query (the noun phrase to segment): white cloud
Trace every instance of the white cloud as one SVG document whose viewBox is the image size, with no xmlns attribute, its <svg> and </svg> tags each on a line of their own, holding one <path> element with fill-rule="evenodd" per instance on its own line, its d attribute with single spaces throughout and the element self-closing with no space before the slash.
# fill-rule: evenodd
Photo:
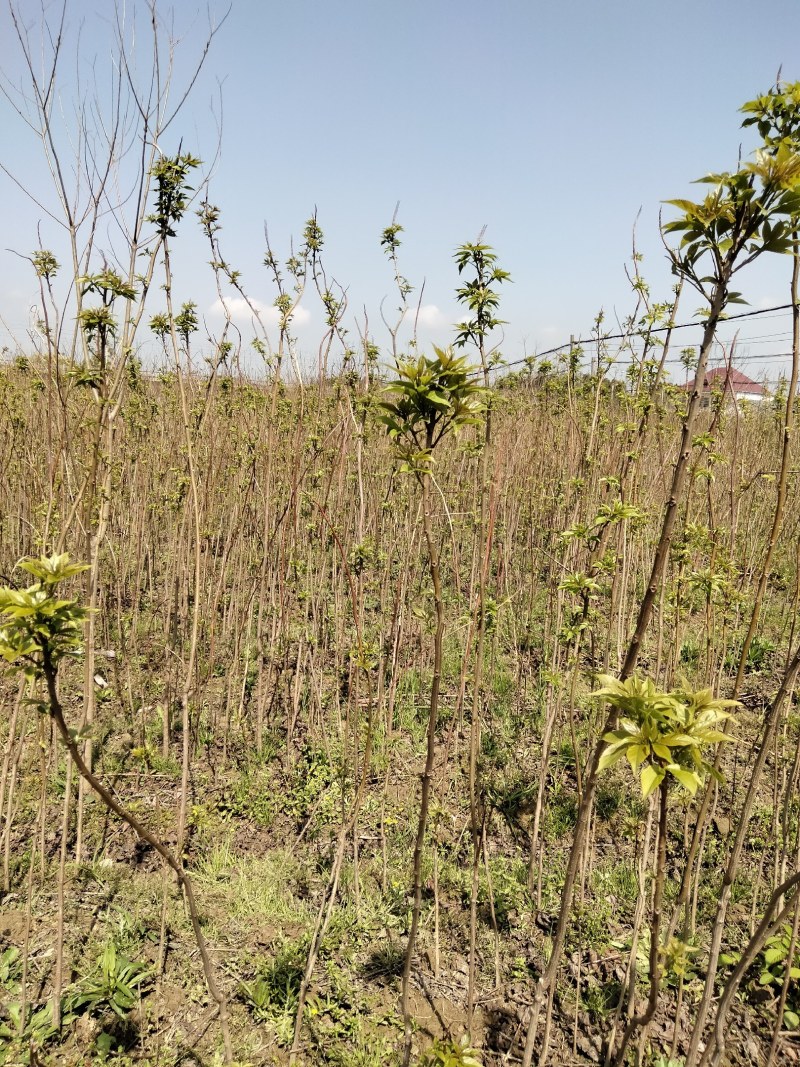
<svg viewBox="0 0 800 1067">
<path fill-rule="evenodd" d="M 300 326 L 307 324 L 311 319 L 311 314 L 304 306 L 298 306 L 294 313 L 293 322 L 295 325 Z M 277 309 L 273 308 L 271 310 L 277 313 Z"/>
<path fill-rule="evenodd" d="M 209 315 L 216 317 L 224 317 L 229 316 L 233 319 L 252 318 L 252 312 L 246 300 L 238 295 L 230 295 L 216 299 L 209 309 Z M 252 298 L 250 304 L 262 315 L 267 309 L 265 304 Z"/>
<path fill-rule="evenodd" d="M 432 304 L 423 304 L 418 309 L 415 307 L 408 308 L 403 318 L 412 325 L 416 321 L 419 326 L 428 329 L 435 329 L 452 325 L 451 321 L 444 315 L 436 305 Z"/>
<path fill-rule="evenodd" d="M 268 305 L 256 299 L 250 298 L 249 304 L 243 297 L 238 295 L 228 295 L 223 298 L 217 298 L 209 309 L 209 315 L 218 318 L 230 317 L 236 324 L 249 323 L 254 317 L 252 308 L 257 311 L 266 326 L 278 326 L 280 319 L 280 311 L 273 305 Z M 292 323 L 296 328 L 307 324 L 311 318 L 310 312 L 302 306 L 298 306 L 293 313 Z"/>
</svg>

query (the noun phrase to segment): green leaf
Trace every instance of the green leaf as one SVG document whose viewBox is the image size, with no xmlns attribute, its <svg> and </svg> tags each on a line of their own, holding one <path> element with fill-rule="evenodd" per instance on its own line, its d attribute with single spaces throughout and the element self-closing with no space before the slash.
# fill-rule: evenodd
<svg viewBox="0 0 800 1067">
<path fill-rule="evenodd" d="M 643 798 L 647 798 L 661 783 L 664 777 L 664 770 L 651 764 L 642 769 L 640 777 L 642 793 Z"/>
<path fill-rule="evenodd" d="M 598 771 L 604 770 L 613 765 L 624 755 L 624 748 L 628 744 L 627 740 L 618 742 L 614 745 L 612 745 L 605 749 L 598 763 Z"/>
<path fill-rule="evenodd" d="M 649 756 L 649 746 L 645 744 L 630 744 L 626 751 L 626 755 L 630 764 L 631 768 L 635 771 L 640 765 Z"/>
<path fill-rule="evenodd" d="M 670 764 L 667 769 L 672 776 L 694 797 L 700 784 L 700 777 L 697 772 L 682 768 L 678 765 L 674 764 Z"/>
</svg>

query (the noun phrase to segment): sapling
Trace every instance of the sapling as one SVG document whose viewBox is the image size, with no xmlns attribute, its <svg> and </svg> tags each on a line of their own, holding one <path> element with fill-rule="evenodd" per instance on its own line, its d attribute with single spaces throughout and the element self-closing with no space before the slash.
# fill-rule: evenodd
<svg viewBox="0 0 800 1067">
<path fill-rule="evenodd" d="M 395 285 L 401 302 L 397 308 L 397 318 L 392 325 L 386 318 L 381 304 L 381 316 L 391 338 L 391 354 L 395 362 L 399 359 L 397 340 L 398 333 L 409 312 L 409 306 L 408 299 L 413 291 L 413 287 L 406 277 L 401 274 L 399 265 L 398 252 L 401 244 L 400 235 L 403 231 L 403 227 L 397 222 L 398 204 L 392 219 L 392 223 L 382 231 L 380 243 L 392 266 Z"/>
<path fill-rule="evenodd" d="M 435 358 L 420 356 L 418 360 L 399 361 L 396 366 L 397 377 L 385 390 L 386 399 L 381 402 L 381 419 L 387 427 L 403 470 L 414 477 L 421 491 L 423 526 L 433 591 L 435 618 L 433 673 L 428 713 L 426 758 L 422 779 L 420 806 L 413 858 L 413 896 L 412 915 L 402 979 L 402 1005 L 405 1033 L 404 1066 L 408 1067 L 411 1054 L 412 1024 L 410 1008 L 410 977 L 422 905 L 422 858 L 429 807 L 439 709 L 445 619 L 438 539 L 434 526 L 431 493 L 432 472 L 435 450 L 447 434 L 479 423 L 487 390 L 475 381 L 466 357 L 458 357 L 450 350 L 434 348 Z"/>
<path fill-rule="evenodd" d="M 456 346 L 472 344 L 479 358 L 488 402 L 485 416 L 480 469 L 480 507 L 475 534 L 475 549 L 478 562 L 472 626 L 475 632 L 475 651 L 472 675 L 472 701 L 470 729 L 469 776 L 470 819 L 473 856 L 470 896 L 470 929 L 468 995 L 468 1035 L 472 1037 L 475 989 L 478 881 L 482 839 L 485 821 L 478 789 L 477 773 L 485 642 L 487 625 L 488 579 L 494 536 L 494 483 L 489 474 L 492 419 L 489 368 L 499 361 L 499 354 L 490 342 L 491 335 L 504 323 L 496 316 L 500 298 L 496 287 L 510 280 L 509 273 L 497 266 L 497 256 L 491 247 L 480 241 L 459 246 L 454 257 L 463 283 L 457 291 L 457 298 L 468 311 L 470 316 L 457 325 Z"/>
<path fill-rule="evenodd" d="M 781 458 L 771 525 L 747 630 L 742 644 L 733 691 L 736 696 L 742 684 L 749 651 L 756 633 L 773 558 L 784 516 L 790 468 L 790 455 L 795 418 L 795 399 L 800 363 L 800 307 L 798 303 L 798 280 L 800 269 L 797 240 L 800 208 L 800 83 L 785 85 L 778 82 L 768 93 L 744 104 L 742 110 L 746 116 L 742 126 L 755 126 L 764 142 L 753 169 L 765 184 L 769 181 L 782 190 L 778 203 L 779 218 L 774 221 L 769 250 L 793 253 L 791 285 L 792 313 L 792 366 L 783 417 Z M 687 1060 L 690 1067 L 696 1062 L 714 990 L 714 984 L 732 884 L 736 876 L 752 808 L 752 801 L 767 751 L 773 738 L 782 704 L 776 696 L 771 714 L 766 716 L 760 749 L 752 768 L 751 776 L 736 834 L 724 875 L 713 933 L 704 993 L 698 1011 Z M 704 799 L 692 844 L 691 855 L 697 851 L 710 800 L 708 794 Z M 797 672 L 796 661 L 787 670 L 784 681 Z M 679 902 L 686 896 L 686 886 L 682 884 Z"/>
<path fill-rule="evenodd" d="M 706 760 L 702 749 L 730 739 L 719 727 L 729 718 L 736 701 L 713 698 L 711 690 L 660 692 L 649 679 L 633 676 L 623 681 L 603 674 L 599 679 L 601 687 L 592 695 L 618 712 L 620 718 L 616 729 L 605 734 L 603 738 L 607 745 L 598 763 L 599 772 L 615 764 L 624 756 L 633 770 L 639 773 L 642 795 L 645 799 L 658 789 L 659 812 L 656 845 L 656 863 L 650 931 L 650 989 L 647 1005 L 643 1013 L 630 1019 L 614 1059 L 616 1067 L 622 1065 L 627 1047 L 636 1030 L 648 1024 L 656 1010 L 660 988 L 662 963 L 661 929 L 663 894 L 666 870 L 667 818 L 670 787 L 677 785 L 693 796 L 707 775 L 720 779 L 719 771 Z"/>
<path fill-rule="evenodd" d="M 198 472 L 186 388 L 181 368 L 181 349 L 188 355 L 189 336 L 197 327 L 193 304 L 184 304 L 181 313 L 176 315 L 173 309 L 173 282 L 170 241 L 176 234 L 176 227 L 183 217 L 191 201 L 192 188 L 188 183 L 189 174 L 200 165 L 200 160 L 188 153 L 179 152 L 173 157 L 164 155 L 156 163 L 151 173 L 154 183 L 155 211 L 147 218 L 155 227 L 163 256 L 167 313 L 151 324 L 151 329 L 170 340 L 179 395 L 187 465 L 193 538 L 193 596 L 190 639 L 180 696 L 182 723 L 182 765 L 181 796 L 178 825 L 178 849 L 183 849 L 187 824 L 187 809 L 190 787 L 190 694 L 193 686 L 199 639 L 200 619 L 201 539 L 201 513 Z"/>
<path fill-rule="evenodd" d="M 19 567 L 34 577 L 34 583 L 24 589 L 0 587 L 0 654 L 13 670 L 22 672 L 33 686 L 44 687 L 44 692 L 31 701 L 40 713 L 49 716 L 83 780 L 101 799 L 109 810 L 133 829 L 137 836 L 150 845 L 174 872 L 185 897 L 209 992 L 218 1009 L 227 1064 L 233 1061 L 226 999 L 216 980 L 202 930 L 191 878 L 172 851 L 119 802 L 87 765 L 78 746 L 79 734 L 68 726 L 58 692 L 58 674 L 62 661 L 83 652 L 83 628 L 88 612 L 76 599 L 60 598 L 60 585 L 88 569 L 87 564 L 71 563 L 68 554 L 58 554 L 49 557 L 29 558 L 20 562 Z"/>
<path fill-rule="evenodd" d="M 10 0 L 8 8 L 18 55 L 26 72 L 25 85 L 5 88 L 3 94 L 21 122 L 35 132 L 51 184 L 50 195 L 35 194 L 10 153 L 3 166 L 18 188 L 56 223 L 62 235 L 57 249 L 40 249 L 30 257 L 44 296 L 41 327 L 61 404 L 63 425 L 56 456 L 48 455 L 52 486 L 57 485 L 60 466 L 62 493 L 59 528 L 51 534 L 52 517 L 48 516 L 48 542 L 62 550 L 68 539 L 85 538 L 86 602 L 91 609 L 99 604 L 101 552 L 109 524 L 116 453 L 116 420 L 121 408 L 126 373 L 161 247 L 147 227 L 147 206 L 160 142 L 183 108 L 203 66 L 220 25 L 210 26 L 196 63 L 185 68 L 186 80 L 182 86 L 174 78 L 177 46 L 161 20 L 157 0 L 147 0 L 142 11 L 148 30 L 143 32 L 135 14 L 118 7 L 105 25 L 109 37 L 97 54 L 110 50 L 110 77 L 103 90 L 82 84 L 79 61 L 71 78 L 66 64 L 72 30 L 67 2 L 40 9 L 38 43 L 31 27 L 29 6 Z M 77 367 L 76 383 L 86 386 L 94 397 L 86 427 L 92 436 L 88 450 L 68 429 L 64 366 Z M 94 611 L 87 616 L 83 711 L 85 723 L 94 719 Z M 84 781 L 80 779 L 75 853 L 81 858 L 84 851 L 83 813 Z M 52 107 L 56 98 L 80 99 L 83 105 L 73 110 Z M 77 494 L 67 490 L 76 469 L 80 474 Z M 91 740 L 85 741 L 84 756 L 91 767 Z"/>
</svg>

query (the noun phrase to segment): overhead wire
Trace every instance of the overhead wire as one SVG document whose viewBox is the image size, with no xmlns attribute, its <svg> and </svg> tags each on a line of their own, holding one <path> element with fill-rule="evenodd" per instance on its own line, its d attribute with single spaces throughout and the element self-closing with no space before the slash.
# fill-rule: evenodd
<svg viewBox="0 0 800 1067">
<path fill-rule="evenodd" d="M 704 319 L 697 319 L 686 322 L 632 329 L 625 333 L 601 334 L 587 338 L 574 338 L 528 357 L 522 357 L 502 364 L 503 370 L 525 365 L 531 365 L 531 361 L 559 353 L 566 349 L 582 348 L 589 345 L 604 344 L 611 341 L 628 341 L 631 346 L 631 357 L 636 356 L 633 345 L 644 342 L 651 335 L 704 326 Z M 728 315 L 720 320 L 718 329 L 722 329 L 726 324 L 747 319 L 770 316 L 778 317 L 779 313 L 793 310 L 794 305 L 790 303 Z M 739 346 L 751 343 L 766 343 L 770 340 L 788 340 L 792 335 L 785 331 L 777 331 L 772 335 L 756 335 L 753 339 L 737 338 Z M 737 363 L 749 360 L 765 361 L 791 358 L 792 351 L 760 355 L 749 355 L 738 357 Z M 668 365 L 685 363 L 679 356 L 665 360 Z M 618 358 L 613 361 L 617 365 L 630 361 Z M 717 339 L 716 344 L 723 344 Z"/>
<path fill-rule="evenodd" d="M 557 353 L 566 348 L 572 348 L 618 340 L 631 340 L 638 335 L 646 334 L 646 336 L 706 325 L 703 319 L 697 319 L 688 322 L 657 327 L 644 327 L 640 329 L 616 334 L 602 334 L 598 336 L 587 338 L 571 339 L 551 348 L 535 354 L 534 359 Z M 726 316 L 720 320 L 720 327 L 727 323 L 793 309 L 792 303 L 762 309 L 758 309 Z M 504 364 L 509 367 L 527 363 L 530 357 L 524 357 Z"/>
</svg>

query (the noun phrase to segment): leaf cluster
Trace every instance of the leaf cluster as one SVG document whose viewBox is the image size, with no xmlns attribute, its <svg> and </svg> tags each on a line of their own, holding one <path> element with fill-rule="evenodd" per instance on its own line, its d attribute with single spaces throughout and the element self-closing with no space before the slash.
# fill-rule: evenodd
<svg viewBox="0 0 800 1067">
<path fill-rule="evenodd" d="M 447 1040 L 441 1041 L 437 1039 L 433 1044 L 422 1056 L 418 1062 L 418 1067 L 481 1067 L 481 1062 L 476 1051 L 469 1046 L 467 1041 L 460 1042 Z"/>
<path fill-rule="evenodd" d="M 10 664 L 21 667 L 28 676 L 35 677 L 41 675 L 46 659 L 54 666 L 63 656 L 74 653 L 80 649 L 82 641 L 82 624 L 88 612 L 76 600 L 57 598 L 56 585 L 88 569 L 84 564 L 70 563 L 67 553 L 48 557 L 25 559 L 18 566 L 38 579 L 26 589 L 0 588 L 0 655 Z"/>
<path fill-rule="evenodd" d="M 178 153 L 175 157 L 163 156 L 155 165 L 150 172 L 156 183 L 156 210 L 147 217 L 147 221 L 155 224 L 158 234 L 162 239 L 175 236 L 175 226 L 182 218 L 190 202 L 190 194 L 194 189 L 188 185 L 188 177 L 192 170 L 200 166 L 200 160 L 187 153 Z"/>
<path fill-rule="evenodd" d="M 782 984 L 785 972 L 785 966 L 789 959 L 792 936 L 791 925 L 784 924 L 780 933 L 767 940 L 762 954 L 763 966 L 759 979 L 759 985 L 774 983 Z M 791 961 L 790 970 L 790 979 L 797 980 L 800 976 L 800 967 L 798 967 L 797 946 L 795 946 L 795 959 Z"/>
<path fill-rule="evenodd" d="M 705 296 L 709 296 L 709 286 L 723 285 L 727 302 L 742 302 L 740 294 L 726 290 L 732 275 L 765 252 L 787 253 L 793 249 L 792 233 L 794 222 L 800 212 L 800 157 L 787 143 L 781 143 L 772 151 L 758 150 L 753 161 L 743 164 L 737 171 L 712 174 L 698 180 L 710 187 L 703 200 L 673 199 L 666 202 L 680 211 L 679 217 L 663 225 L 663 232 L 681 234 L 680 247 L 669 251 L 675 273 L 684 277 Z"/>
<path fill-rule="evenodd" d="M 585 542 L 590 548 L 594 548 L 599 543 L 602 532 L 607 526 L 614 525 L 623 522 L 641 523 L 645 518 L 644 512 L 634 504 L 628 503 L 619 498 L 611 502 L 601 505 L 594 519 L 589 523 L 576 523 L 562 532 L 560 536 L 566 542 L 574 540 Z"/>
<path fill-rule="evenodd" d="M 60 265 L 55 256 L 51 251 L 42 249 L 35 251 L 31 257 L 34 269 L 38 277 L 42 278 L 49 282 L 56 275 Z"/>
<path fill-rule="evenodd" d="M 15 1047 L 11 1044 L 15 1040 L 26 1047 L 28 1057 L 59 1032 L 54 1022 L 52 1001 L 48 1001 L 44 1006 L 30 1010 L 29 1004 L 23 1027 L 23 1003 L 15 1001 L 0 1006 L 5 1013 L 8 1023 L 0 1016 L 0 1064 L 17 1064 L 23 1062 L 28 1063 L 28 1059 L 21 1060 L 14 1058 Z M 71 1015 L 62 1015 L 62 1026 L 69 1026 L 74 1019 Z M 35 1062 L 32 1057 L 30 1062 Z"/>
<path fill-rule="evenodd" d="M 470 266 L 476 271 L 474 278 L 465 282 L 456 292 L 457 299 L 473 313 L 471 318 L 457 324 L 458 333 L 455 340 L 457 346 L 462 347 L 471 341 L 481 350 L 487 334 L 505 322 L 495 315 L 499 304 L 499 294 L 492 286 L 510 281 L 510 273 L 496 266 L 497 256 L 489 245 L 479 242 L 463 244 L 454 254 L 459 276 Z"/>
<path fill-rule="evenodd" d="M 413 287 L 407 278 L 400 273 L 398 259 L 398 252 L 401 245 L 400 234 L 404 232 L 403 226 L 396 222 L 396 215 L 390 226 L 384 228 L 380 240 L 380 245 L 394 267 L 395 280 L 401 300 L 401 306 L 399 310 L 404 311 L 408 297 L 413 292 Z"/>
<path fill-rule="evenodd" d="M 650 679 L 633 676 L 623 682 L 607 674 L 598 677 L 601 687 L 592 697 L 606 701 L 621 714 L 617 728 L 603 736 L 607 744 L 597 767 L 601 772 L 625 756 L 634 771 L 639 771 L 642 793 L 645 798 L 669 776 L 693 796 L 707 774 L 721 780 L 719 772 L 703 757 L 704 746 L 730 740 L 730 736 L 717 728 L 732 715 L 727 709 L 737 706 L 739 702 L 715 698 L 710 690 L 665 692 L 657 690 Z"/>
<path fill-rule="evenodd" d="M 100 295 L 104 305 L 110 305 L 114 299 L 119 298 L 134 301 L 137 295 L 135 287 L 126 282 L 113 270 L 107 268 L 97 274 L 83 276 L 77 279 L 77 283 L 81 289 L 82 295 L 90 293 Z"/>
<path fill-rule="evenodd" d="M 379 403 L 379 419 L 387 426 L 389 435 L 396 441 L 405 458 L 412 456 L 421 462 L 427 458 L 445 434 L 452 430 L 457 432 L 466 426 L 479 424 L 486 400 L 487 390 L 476 382 L 466 357 L 457 357 L 451 349 L 442 349 L 434 346 L 434 359 L 423 355 L 416 360 L 400 360 L 396 366 L 397 378 L 386 386 L 383 392 L 386 399 Z"/>
<path fill-rule="evenodd" d="M 744 104 L 740 110 L 746 116 L 742 123 L 743 128 L 755 126 L 765 145 L 774 149 L 783 144 L 789 146 L 796 144 L 800 130 L 800 82 L 784 83 L 779 81 L 768 92 Z"/>
</svg>

